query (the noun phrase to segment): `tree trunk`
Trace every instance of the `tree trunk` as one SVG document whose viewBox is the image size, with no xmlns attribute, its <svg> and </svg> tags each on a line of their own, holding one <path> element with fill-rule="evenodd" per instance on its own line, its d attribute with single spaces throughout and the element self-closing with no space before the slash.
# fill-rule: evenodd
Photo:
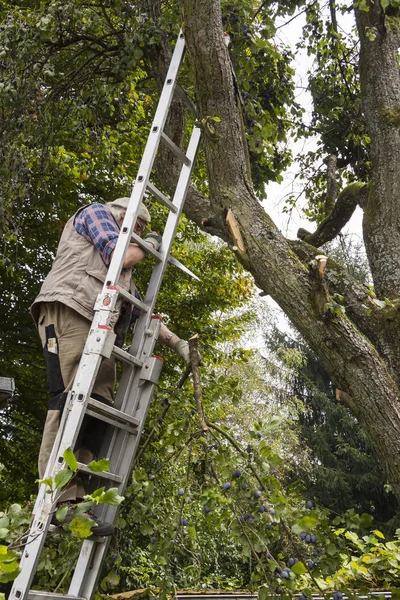
<svg viewBox="0 0 400 600">
<path fill-rule="evenodd" d="M 398 17 L 387 18 L 380 2 L 368 2 L 369 12 L 356 10 L 356 20 L 361 42 L 359 69 L 364 112 L 371 141 L 371 156 L 372 178 L 369 187 L 369 196 L 364 212 L 364 240 L 374 281 L 376 293 L 380 297 L 395 298 L 400 296 L 400 207 L 400 179 L 399 175 L 400 155 L 400 75 L 398 57 L 398 50 L 400 38 L 400 23 Z"/>
</svg>

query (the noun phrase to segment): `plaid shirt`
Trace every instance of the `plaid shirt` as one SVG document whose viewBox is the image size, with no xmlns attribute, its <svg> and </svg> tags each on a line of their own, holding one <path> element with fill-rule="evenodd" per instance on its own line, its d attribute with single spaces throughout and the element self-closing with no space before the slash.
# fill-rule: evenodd
<svg viewBox="0 0 400 600">
<path fill-rule="evenodd" d="M 116 220 L 109 209 L 105 206 L 98 203 L 94 203 L 81 211 L 75 219 L 74 226 L 76 231 L 97 248 L 104 263 L 108 267 L 110 263 L 112 253 L 115 248 L 118 238 L 120 232 L 120 228 Z"/>
<path fill-rule="evenodd" d="M 97 248 L 104 263 L 108 267 L 111 260 L 111 255 L 116 245 L 120 230 L 119 225 L 109 209 L 105 206 L 99 203 L 95 203 L 84 208 L 75 218 L 74 225 L 76 231 Z M 131 322 L 134 322 L 140 315 L 140 310 L 133 306 Z M 135 285 L 134 290 L 134 294 L 136 298 L 143 301 Z"/>
</svg>

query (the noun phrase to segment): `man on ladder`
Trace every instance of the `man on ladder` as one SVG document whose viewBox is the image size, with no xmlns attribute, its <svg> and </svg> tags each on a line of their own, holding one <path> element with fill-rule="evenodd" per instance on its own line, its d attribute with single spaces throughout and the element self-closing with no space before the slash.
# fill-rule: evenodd
<svg viewBox="0 0 400 600">
<path fill-rule="evenodd" d="M 94 302 L 103 285 L 129 201 L 127 197 L 108 202 L 104 205 L 96 203 L 79 209 L 68 221 L 63 231 L 52 268 L 31 308 L 32 315 L 38 328 L 46 363 L 49 392 L 51 396 L 39 456 L 39 476 L 42 480 L 53 446 L 68 392 L 72 385 L 92 322 Z M 79 462 L 87 463 L 97 458 L 105 429 L 105 423 L 86 416 L 74 451 Z M 115 357 L 103 359 L 93 387 L 92 397 L 111 405 L 113 401 L 115 378 Z M 132 268 L 147 255 L 137 244 L 131 243 L 128 248 L 118 284 L 124 289 L 140 298 L 132 279 Z M 138 310 L 120 300 L 117 304 L 116 311 L 110 324 L 117 336 L 116 345 L 123 346 L 129 324 L 138 317 Z M 61 494 L 57 507 L 67 503 L 68 511 L 64 523 L 68 523 L 74 517 L 74 505 L 82 500 L 87 492 L 84 478 L 76 477 Z M 161 324 L 158 339 L 176 351 L 179 356 L 188 363 L 189 359 L 188 342 L 180 339 L 163 324 Z M 89 510 L 87 516 L 94 521 L 93 530 L 97 535 L 106 536 L 113 534 L 113 526 L 99 519 Z M 150 214 L 142 203 L 134 228 L 134 233 L 140 237 L 150 221 Z M 156 232 L 149 232 L 143 240 L 157 251 L 162 239 Z M 60 525 L 54 514 L 52 524 Z"/>
</svg>

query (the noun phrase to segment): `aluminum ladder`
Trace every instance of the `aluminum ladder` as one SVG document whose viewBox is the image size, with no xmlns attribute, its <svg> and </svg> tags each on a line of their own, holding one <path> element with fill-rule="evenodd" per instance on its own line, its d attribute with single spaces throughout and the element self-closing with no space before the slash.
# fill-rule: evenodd
<svg viewBox="0 0 400 600">
<path fill-rule="evenodd" d="M 182 93 L 176 82 L 185 51 L 185 39 L 180 31 L 176 44 L 121 230 L 103 288 L 94 305 L 94 317 L 73 385 L 68 395 L 60 426 L 44 478 L 53 477 L 66 466 L 63 456 L 65 450 L 74 447 L 85 415 L 89 415 L 109 424 L 107 446 L 102 454 L 110 459 L 110 471 L 94 474 L 102 480 L 102 485 L 117 487 L 121 496 L 126 487 L 154 388 L 162 368 L 162 360 L 152 355 L 160 326 L 159 318 L 153 316 L 153 310 L 168 261 L 170 251 L 189 185 L 201 135 L 200 130 L 195 124 L 185 153 L 163 132 L 174 92 Z M 47 486 L 41 485 L 34 509 L 29 537 L 24 549 L 20 566 L 21 570 L 13 585 L 9 600 L 38 600 L 42 598 L 53 600 L 90 600 L 94 593 L 110 538 L 92 536 L 84 540 L 67 594 L 30 590 L 49 528 L 57 497 L 46 493 Z M 127 249 L 132 239 L 156 260 L 150 279 L 144 301 L 140 301 L 124 290 L 118 288 L 118 282 Z M 159 251 L 154 250 L 132 232 L 142 200 L 146 192 L 151 194 L 169 210 Z M 90 396 L 102 358 L 112 355 L 125 364 L 114 405 L 110 408 Z M 182 166 L 172 201 L 150 182 L 152 167 L 161 141 L 175 154 Z M 120 296 L 142 312 L 135 327 L 132 343 L 129 352 L 114 346 L 115 336 L 109 324 L 117 300 Z M 117 515 L 117 506 L 103 505 L 96 508 L 96 515 L 107 522 L 114 523 Z M 89 473 L 88 468 L 79 462 L 79 473 Z"/>
</svg>

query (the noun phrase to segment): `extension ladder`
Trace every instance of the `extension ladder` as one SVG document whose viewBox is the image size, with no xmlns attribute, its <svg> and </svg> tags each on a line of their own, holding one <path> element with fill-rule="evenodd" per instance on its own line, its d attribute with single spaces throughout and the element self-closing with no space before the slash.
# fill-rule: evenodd
<svg viewBox="0 0 400 600">
<path fill-rule="evenodd" d="M 174 92 L 181 90 L 177 86 L 177 78 L 185 50 L 184 35 L 180 32 L 176 44 L 121 230 L 103 288 L 94 305 L 94 317 L 73 385 L 68 397 L 45 477 L 53 477 L 66 466 L 63 454 L 69 448 L 74 448 L 84 416 L 89 415 L 109 424 L 107 446 L 104 450 L 110 461 L 110 472 L 94 473 L 102 480 L 104 485 L 111 484 L 122 494 L 126 486 L 154 389 L 162 368 L 162 360 L 152 355 L 161 322 L 153 316 L 153 311 L 188 188 L 201 136 L 201 130 L 195 125 L 185 154 L 163 131 Z M 13 585 L 9 600 L 59 599 L 64 600 L 90 600 L 93 596 L 110 538 L 92 536 L 84 540 L 67 595 L 30 589 L 49 527 L 57 498 L 47 493 L 47 486 L 41 484 L 34 510 L 34 515 L 29 535 L 20 564 L 21 570 Z M 155 259 L 156 264 L 151 275 L 144 301 L 140 301 L 117 285 L 126 252 L 132 239 Z M 153 249 L 132 232 L 142 200 L 147 191 L 169 209 L 159 252 Z M 160 140 L 166 144 L 182 164 L 172 202 L 149 181 Z M 92 398 L 91 393 L 102 358 L 113 355 L 125 364 L 114 405 L 110 407 Z M 109 325 L 113 310 L 119 296 L 140 310 L 141 314 L 136 324 L 130 350 L 126 351 L 115 346 L 115 335 Z M 96 515 L 108 523 L 115 523 L 117 511 L 115 506 L 103 505 L 96 508 Z M 79 463 L 79 473 L 91 473 L 84 464 Z"/>
</svg>

